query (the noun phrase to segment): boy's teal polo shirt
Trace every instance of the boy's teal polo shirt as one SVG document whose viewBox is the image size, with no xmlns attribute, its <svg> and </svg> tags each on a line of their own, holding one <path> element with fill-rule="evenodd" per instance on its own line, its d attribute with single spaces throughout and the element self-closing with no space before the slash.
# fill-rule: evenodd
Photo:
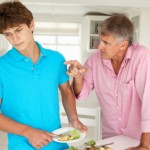
<svg viewBox="0 0 150 150">
<path fill-rule="evenodd" d="M 67 82 L 69 78 L 66 74 L 66 67 L 64 64 L 65 59 L 61 54 L 55 51 L 50 50 L 43 48 L 38 42 L 37 44 L 40 49 L 41 54 L 39 59 L 36 64 L 33 64 L 30 58 L 22 55 L 14 48 L 13 48 L 0 58 L 0 99 L 2 99 L 2 102 L 0 106 L 2 114 L 20 123 L 28 125 L 38 129 L 44 130 L 50 132 L 54 131 L 56 129 L 61 127 L 60 121 L 59 108 L 58 88 L 60 84 Z M 28 140 L 24 137 L 12 134 L 8 134 L 9 143 L 8 146 L 9 150 L 34 150 L 34 148 L 29 144 Z M 67 148 L 67 144 L 62 144 L 54 142 L 50 142 L 52 143 L 39 150 L 61 150 Z"/>
</svg>

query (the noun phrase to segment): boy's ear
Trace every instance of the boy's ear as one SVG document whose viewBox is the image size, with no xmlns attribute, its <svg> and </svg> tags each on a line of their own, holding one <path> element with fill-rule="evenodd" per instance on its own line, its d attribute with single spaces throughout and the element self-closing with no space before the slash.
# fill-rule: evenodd
<svg viewBox="0 0 150 150">
<path fill-rule="evenodd" d="M 33 19 L 30 24 L 30 29 L 33 31 L 35 27 L 35 24 Z"/>
</svg>

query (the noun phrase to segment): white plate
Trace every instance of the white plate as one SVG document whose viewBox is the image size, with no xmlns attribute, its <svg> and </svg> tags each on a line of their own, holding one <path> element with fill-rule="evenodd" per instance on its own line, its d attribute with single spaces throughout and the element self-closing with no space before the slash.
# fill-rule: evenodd
<svg viewBox="0 0 150 150">
<path fill-rule="evenodd" d="M 59 141 L 57 137 L 56 139 L 54 136 L 53 141 L 54 141 L 62 143 L 71 143 L 76 142 L 81 140 L 86 136 L 86 132 L 82 132 L 78 130 L 79 131 L 80 133 L 80 137 L 81 138 L 72 140 L 64 141 Z M 78 129 L 76 129 L 72 127 L 62 127 L 64 128 L 60 128 L 52 132 L 52 133 L 57 134 L 63 134 L 63 133 L 71 130 L 75 130 L 73 129 L 77 130 Z"/>
</svg>

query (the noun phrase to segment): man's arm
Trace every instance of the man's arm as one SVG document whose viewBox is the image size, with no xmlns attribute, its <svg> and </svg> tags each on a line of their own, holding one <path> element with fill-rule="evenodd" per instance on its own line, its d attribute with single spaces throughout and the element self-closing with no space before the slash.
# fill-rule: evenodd
<svg viewBox="0 0 150 150">
<path fill-rule="evenodd" d="M 143 47 L 144 51 L 143 49 L 142 53 L 139 53 L 140 55 L 133 58 L 134 59 L 138 61 L 138 64 L 136 70 L 135 82 L 136 88 L 135 86 L 136 92 L 137 92 L 141 102 L 141 124 L 142 132 L 140 141 L 140 145 L 138 147 L 134 148 L 127 149 L 130 150 L 150 150 L 150 108 L 150 100 L 149 102 L 150 96 L 150 91 L 149 93 L 150 85 L 150 55 L 149 50 L 148 50 Z"/>
<path fill-rule="evenodd" d="M 68 118 L 70 125 L 82 131 L 87 131 L 87 127 L 85 126 L 79 121 L 76 108 L 76 103 L 75 98 L 73 94 L 72 90 L 69 84 L 69 82 L 67 82 L 65 83 L 60 85 L 60 87 L 59 87 L 61 92 L 62 98 L 62 102 L 65 110 L 68 117 Z"/>
<path fill-rule="evenodd" d="M 0 130 L 5 132 L 15 134 L 26 137 L 29 141 L 32 146 L 36 148 L 38 148 L 42 147 L 46 145 L 50 142 L 52 141 L 52 136 L 56 136 L 55 135 L 41 130 L 35 129 L 29 126 L 22 124 L 19 123 L 5 116 L 1 113 L 0 114 Z M 1 98 L 0 100 L 1 102 Z"/>
</svg>

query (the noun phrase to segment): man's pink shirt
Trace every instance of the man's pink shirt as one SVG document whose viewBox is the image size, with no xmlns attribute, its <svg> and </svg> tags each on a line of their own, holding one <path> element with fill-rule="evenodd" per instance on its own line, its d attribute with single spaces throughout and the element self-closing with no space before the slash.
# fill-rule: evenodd
<svg viewBox="0 0 150 150">
<path fill-rule="evenodd" d="M 110 59 L 101 59 L 101 51 L 99 50 L 93 53 L 88 59 L 84 65 L 89 69 L 84 76 L 84 84 L 81 92 L 77 99 L 82 99 L 87 97 L 90 93 L 91 90 L 95 89 L 98 100 L 101 107 L 102 115 L 102 121 L 103 125 L 102 126 L 103 138 L 109 137 L 122 134 L 135 138 L 139 139 L 142 132 L 150 132 L 150 51 L 144 47 L 138 44 L 134 44 L 129 47 L 127 51 L 124 59 L 120 68 L 118 75 L 116 75 L 113 69 Z"/>
</svg>

